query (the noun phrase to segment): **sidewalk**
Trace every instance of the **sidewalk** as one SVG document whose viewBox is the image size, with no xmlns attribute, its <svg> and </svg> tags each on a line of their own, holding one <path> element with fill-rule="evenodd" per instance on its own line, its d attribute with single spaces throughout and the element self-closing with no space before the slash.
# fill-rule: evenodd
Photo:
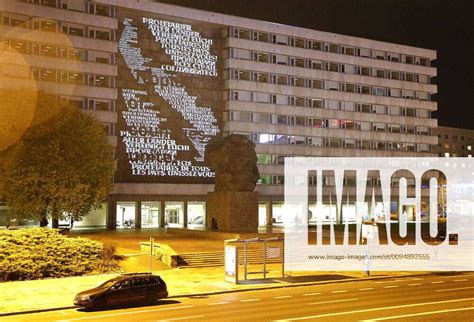
<svg viewBox="0 0 474 322">
<path fill-rule="evenodd" d="M 275 264 L 268 267 L 273 278 L 265 280 L 259 278 L 260 274 L 251 275 L 253 279 L 237 285 L 224 281 L 224 272 L 222 267 L 183 269 L 157 271 L 153 273 L 161 275 L 167 284 L 170 297 L 177 297 L 258 289 L 278 287 L 286 287 L 309 284 L 328 283 L 335 283 L 343 281 L 372 279 L 427 274 L 422 272 L 377 272 L 368 277 L 364 277 L 362 272 L 326 272 L 312 273 L 298 272 L 289 277 L 281 277 L 281 266 Z M 48 310 L 71 307 L 73 306 L 73 298 L 76 293 L 94 287 L 118 274 L 101 275 L 64 278 L 0 283 L 0 316 L 29 311 Z M 249 271 L 261 270 L 261 266 L 250 267 Z"/>
</svg>

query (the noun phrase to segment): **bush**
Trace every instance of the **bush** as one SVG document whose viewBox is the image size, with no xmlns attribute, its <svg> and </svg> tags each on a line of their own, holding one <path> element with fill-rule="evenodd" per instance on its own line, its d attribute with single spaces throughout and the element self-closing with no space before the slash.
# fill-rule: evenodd
<svg viewBox="0 0 474 322">
<path fill-rule="evenodd" d="M 116 266 L 114 259 L 115 247 L 105 246 L 98 242 L 82 238 L 69 238 L 60 234 L 57 230 L 45 228 L 29 228 L 31 229 L 5 230 L 0 231 L 0 280 L 18 280 L 37 279 L 49 277 L 59 277 L 76 276 L 96 272 L 104 272 L 113 270 Z"/>
</svg>

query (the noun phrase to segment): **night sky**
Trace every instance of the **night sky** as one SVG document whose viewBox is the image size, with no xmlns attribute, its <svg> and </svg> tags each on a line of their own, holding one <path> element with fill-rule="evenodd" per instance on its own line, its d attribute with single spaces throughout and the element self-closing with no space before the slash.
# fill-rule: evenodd
<svg viewBox="0 0 474 322">
<path fill-rule="evenodd" d="M 438 111 L 435 115 L 439 121 L 439 125 L 474 129 L 474 52 L 473 48 L 474 14 L 474 0 L 321 0 L 159 0 L 161 2 L 278 23 L 396 43 L 437 50 L 438 58 L 434 64 L 438 69 L 438 77 L 433 80 L 438 86 L 438 94 L 434 97 L 438 102 Z"/>
</svg>

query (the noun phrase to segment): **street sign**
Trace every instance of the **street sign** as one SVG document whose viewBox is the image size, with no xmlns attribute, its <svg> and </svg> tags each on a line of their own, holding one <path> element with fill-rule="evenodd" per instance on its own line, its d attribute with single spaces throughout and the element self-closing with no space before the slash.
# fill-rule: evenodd
<svg viewBox="0 0 474 322">
<path fill-rule="evenodd" d="M 280 256 L 280 248 L 278 247 L 271 247 L 267 249 L 267 258 L 279 258 Z"/>
<path fill-rule="evenodd" d="M 226 245 L 225 248 L 225 281 L 231 282 L 237 284 L 238 282 L 238 250 L 236 246 Z"/>
</svg>

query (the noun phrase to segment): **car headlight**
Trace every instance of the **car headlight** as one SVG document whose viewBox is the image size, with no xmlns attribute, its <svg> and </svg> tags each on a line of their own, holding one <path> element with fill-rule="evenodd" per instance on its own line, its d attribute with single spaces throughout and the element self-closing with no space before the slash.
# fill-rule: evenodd
<svg viewBox="0 0 474 322">
<path fill-rule="evenodd" d="M 92 298 L 89 296 L 76 296 L 75 300 L 81 302 L 85 302 L 87 303 L 92 302 Z"/>
</svg>

